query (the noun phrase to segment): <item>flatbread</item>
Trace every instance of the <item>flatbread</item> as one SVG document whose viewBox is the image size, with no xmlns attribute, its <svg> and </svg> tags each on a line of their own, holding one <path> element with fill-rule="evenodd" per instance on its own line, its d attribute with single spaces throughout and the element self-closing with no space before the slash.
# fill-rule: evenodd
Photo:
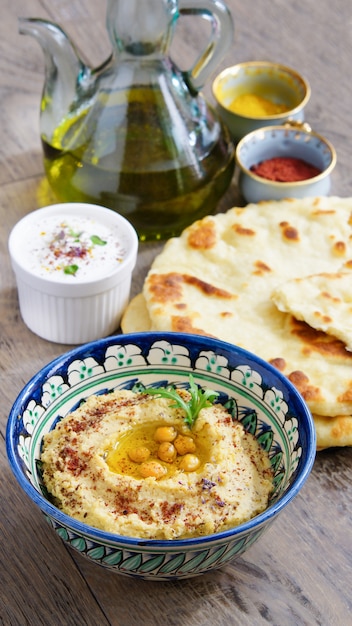
<svg viewBox="0 0 352 626">
<path fill-rule="evenodd" d="M 124 333 L 145 332 L 151 330 L 151 323 L 145 299 L 144 298 L 143 293 L 139 293 L 130 301 L 121 321 L 121 327 Z"/>
<path fill-rule="evenodd" d="M 352 446 L 352 415 L 334 416 L 329 417 L 313 414 L 314 423 L 317 436 L 317 450 L 319 451 L 328 448 L 335 447 Z"/>
<path fill-rule="evenodd" d="M 143 296 L 138 296 L 128 308 L 122 321 L 123 332 L 129 332 L 138 329 L 195 333 L 214 336 L 241 346 L 257 354 L 274 365 L 290 379 L 301 393 L 324 433 L 318 441 L 318 448 L 340 445 L 352 445 L 352 354 L 337 337 L 317 329 L 287 312 L 280 311 L 272 299 L 273 291 L 295 279 L 325 273 L 350 272 L 352 268 L 352 199 L 331 197 L 250 204 L 244 208 L 234 208 L 226 213 L 206 217 L 189 227 L 177 238 L 170 239 L 156 258 L 144 282 Z M 332 433 L 333 422 L 344 421 L 343 437 Z"/>
<path fill-rule="evenodd" d="M 272 293 L 271 298 L 279 310 L 290 313 L 300 320 L 304 321 L 313 328 L 323 331 L 340 339 L 350 352 L 352 348 L 352 272 L 339 272 L 335 273 L 323 273 L 290 280 L 279 285 Z"/>
</svg>

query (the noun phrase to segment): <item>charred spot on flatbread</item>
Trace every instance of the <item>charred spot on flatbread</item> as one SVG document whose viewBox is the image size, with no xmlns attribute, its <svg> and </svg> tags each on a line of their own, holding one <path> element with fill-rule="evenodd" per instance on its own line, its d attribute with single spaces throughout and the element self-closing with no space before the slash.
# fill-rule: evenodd
<svg viewBox="0 0 352 626">
<path fill-rule="evenodd" d="M 270 364 L 281 372 L 284 373 L 284 372 L 286 368 L 286 362 L 284 358 L 280 357 L 276 357 L 276 358 L 269 359 L 269 361 L 268 361 Z"/>
<path fill-rule="evenodd" d="M 191 333 L 210 337 L 214 337 L 214 336 L 206 332 L 202 329 L 195 326 L 193 324 L 192 318 L 188 316 L 172 316 L 171 321 L 171 331 L 174 332 Z"/>
<path fill-rule="evenodd" d="M 286 241 L 293 242 L 298 242 L 300 239 L 298 230 L 288 222 L 286 221 L 282 221 L 279 225 L 281 229 L 282 235 L 282 236 Z"/>
<path fill-rule="evenodd" d="M 272 271 L 272 269 L 265 263 L 263 261 L 257 260 L 254 264 L 254 268 L 255 268 L 253 272 L 256 275 L 264 275 L 267 273 L 273 272 Z"/>
<path fill-rule="evenodd" d="M 300 349 L 303 355 L 307 357 L 317 352 L 320 356 L 327 357 L 332 360 L 334 359 L 338 360 L 349 361 L 352 367 L 352 353 L 347 351 L 343 342 L 336 338 L 323 332 L 313 328 L 303 321 L 297 320 L 294 316 L 289 316 L 289 323 L 290 333 L 298 339 L 300 343 Z"/>
<path fill-rule="evenodd" d="M 326 291 L 322 291 L 321 293 L 321 297 L 332 301 L 336 303 L 341 301 L 341 299 L 333 296 L 328 292 Z"/>
<path fill-rule="evenodd" d="M 346 253 L 347 250 L 345 242 L 341 241 L 338 241 L 333 244 L 333 248 L 332 248 L 334 256 L 343 257 L 347 254 Z"/>
<path fill-rule="evenodd" d="M 303 397 L 307 402 L 315 400 L 316 401 L 323 400 L 323 395 L 319 387 L 312 385 L 308 377 L 304 372 L 298 370 L 292 372 L 287 375 L 288 379 L 292 382 Z"/>
<path fill-rule="evenodd" d="M 250 228 L 247 228 L 238 223 L 234 223 L 231 227 L 234 232 L 241 236 L 252 237 L 254 237 L 256 233 L 254 229 Z"/>
<path fill-rule="evenodd" d="M 161 303 L 178 301 L 176 300 L 183 297 L 183 293 L 182 285 L 190 285 L 209 297 L 225 299 L 236 299 L 235 295 L 210 283 L 188 274 L 181 274 L 174 272 L 170 272 L 165 274 L 151 273 L 147 278 L 149 289 L 152 295 L 153 302 L 161 302 Z"/>
<path fill-rule="evenodd" d="M 269 362 L 272 365 L 282 373 L 285 374 L 307 402 L 312 400 L 319 401 L 323 401 L 323 396 L 319 387 L 312 385 L 307 375 L 301 370 L 292 371 L 290 372 L 287 366 L 285 359 L 281 357 L 277 357 L 269 360 Z"/>
<path fill-rule="evenodd" d="M 196 222 L 189 227 L 187 239 L 188 244 L 190 248 L 197 249 L 210 249 L 215 245 L 217 238 L 216 228 L 214 223 L 211 219 L 207 218 Z"/>
<path fill-rule="evenodd" d="M 337 403 L 351 403 L 352 401 L 352 377 L 348 388 L 345 391 L 345 392 L 338 396 L 337 397 Z"/>
</svg>

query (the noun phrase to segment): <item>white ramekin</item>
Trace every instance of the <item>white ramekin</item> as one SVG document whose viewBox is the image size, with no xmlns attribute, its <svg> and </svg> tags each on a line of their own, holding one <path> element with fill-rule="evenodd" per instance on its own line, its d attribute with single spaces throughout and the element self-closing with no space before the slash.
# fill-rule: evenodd
<svg viewBox="0 0 352 626">
<path fill-rule="evenodd" d="M 124 217 L 112 210 L 96 205 L 81 203 L 64 203 L 41 208 L 27 215 L 16 224 L 10 234 L 9 241 L 9 251 L 13 269 L 16 277 L 21 315 L 28 328 L 41 337 L 53 342 L 68 344 L 80 344 L 109 335 L 118 328 L 122 314 L 128 303 L 130 292 L 132 273 L 136 263 L 138 247 L 138 237 L 134 228 Z M 123 252 L 118 263 L 110 267 L 95 265 L 94 277 L 89 276 L 89 271 L 83 276 L 68 276 L 62 272 L 49 273 L 43 276 L 31 267 L 29 260 L 36 256 L 32 249 L 31 233 L 37 228 L 41 228 L 46 219 L 55 219 L 56 215 L 60 224 L 64 220 L 93 220 L 98 228 L 110 229 Z"/>
</svg>

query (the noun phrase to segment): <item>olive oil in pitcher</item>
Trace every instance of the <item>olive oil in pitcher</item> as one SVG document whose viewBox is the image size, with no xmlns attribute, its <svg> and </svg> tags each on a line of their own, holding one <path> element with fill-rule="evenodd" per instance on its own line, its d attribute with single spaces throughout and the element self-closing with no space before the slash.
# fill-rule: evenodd
<svg viewBox="0 0 352 626">
<path fill-rule="evenodd" d="M 91 68 L 80 59 L 72 43 L 59 26 L 45 20 L 21 19 L 21 32 L 35 36 L 43 48 L 46 65 L 46 75 L 41 106 L 41 133 L 45 169 L 49 182 L 60 201 L 96 203 L 111 208 L 125 216 L 135 227 L 141 240 L 162 239 L 179 233 L 185 226 L 211 212 L 230 184 L 234 168 L 234 147 L 227 131 L 217 114 L 200 92 L 206 78 L 218 63 L 232 41 L 233 27 L 230 13 L 222 0 L 189 0 L 108 0 L 107 25 L 113 53 L 99 68 Z M 168 54 L 177 19 L 182 13 L 196 15 L 212 22 L 210 40 L 206 48 L 189 71 L 180 71 Z"/>
<path fill-rule="evenodd" d="M 102 106 L 99 117 L 95 115 L 92 122 L 89 118 L 89 111 L 81 113 L 80 117 L 67 118 L 56 130 L 50 143 L 42 137 L 45 170 L 51 186 L 60 200 L 95 203 L 114 209 L 129 219 L 135 227 L 141 240 L 160 239 L 178 234 L 192 221 L 212 211 L 218 199 L 229 185 L 233 172 L 232 144 L 221 139 L 214 143 L 211 129 L 212 109 L 208 108 L 202 125 L 210 127 L 208 132 L 202 132 L 201 141 L 196 137 L 193 149 L 193 160 L 189 159 L 188 149 L 189 137 L 176 136 L 167 109 L 161 108 L 160 95 L 157 90 L 149 88 L 133 88 L 128 93 L 124 103 Z M 116 93 L 107 100 L 117 100 Z M 92 135 L 97 139 L 92 142 Z"/>
</svg>

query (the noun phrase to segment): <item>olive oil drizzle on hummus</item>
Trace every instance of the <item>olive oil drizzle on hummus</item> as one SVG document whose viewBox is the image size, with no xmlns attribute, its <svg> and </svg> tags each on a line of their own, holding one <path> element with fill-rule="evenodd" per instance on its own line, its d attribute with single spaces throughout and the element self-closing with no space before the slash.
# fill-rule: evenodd
<svg viewBox="0 0 352 626">
<path fill-rule="evenodd" d="M 160 424 L 149 423 L 133 427 L 117 439 L 113 447 L 107 450 L 104 457 L 110 469 L 115 472 L 129 475 L 136 478 L 151 476 L 157 478 L 170 477 L 180 470 L 201 472 L 205 463 L 209 461 L 211 456 L 211 444 L 207 435 L 207 429 L 203 428 L 200 432 L 189 435 L 175 428 L 175 436 L 170 442 L 166 439 L 159 441 L 157 435 L 158 430 L 170 429 L 170 427 L 161 422 Z M 150 463 L 151 470 L 153 463 L 158 464 L 164 469 L 160 475 L 151 473 L 143 475 L 143 469 Z M 170 451 L 170 460 L 166 460 L 168 455 L 163 456 L 164 444 L 169 444 L 169 448 L 174 448 L 174 456 Z M 194 447 L 181 446 L 186 439 L 194 442 Z M 135 461 L 131 457 L 135 451 L 138 458 L 138 451 L 140 451 L 141 462 Z M 187 455 L 192 455 L 192 459 L 198 460 L 198 464 L 191 466 L 191 458 Z M 146 457 L 142 456 L 145 449 Z M 188 459 L 190 462 L 187 466 Z"/>
</svg>

